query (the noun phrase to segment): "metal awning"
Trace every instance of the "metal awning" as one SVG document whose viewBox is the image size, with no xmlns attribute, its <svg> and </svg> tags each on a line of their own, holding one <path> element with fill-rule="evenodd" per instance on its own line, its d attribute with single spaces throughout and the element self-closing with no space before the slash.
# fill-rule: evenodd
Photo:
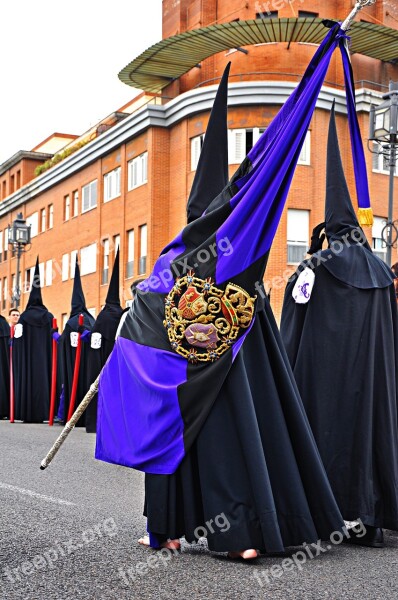
<svg viewBox="0 0 398 600">
<path fill-rule="evenodd" d="M 126 84 L 150 92 L 159 92 L 172 81 L 184 74 L 203 60 L 214 54 L 231 49 L 256 44 L 282 42 L 290 43 L 295 42 L 320 44 L 328 31 L 320 18 L 283 18 L 281 19 L 261 19 L 229 22 L 191 30 L 165 39 L 150 47 L 119 72 L 119 79 Z M 354 22 L 349 31 L 351 42 L 350 48 L 352 53 L 358 53 L 387 62 L 398 59 L 398 30 L 383 26 L 365 22 Z"/>
</svg>

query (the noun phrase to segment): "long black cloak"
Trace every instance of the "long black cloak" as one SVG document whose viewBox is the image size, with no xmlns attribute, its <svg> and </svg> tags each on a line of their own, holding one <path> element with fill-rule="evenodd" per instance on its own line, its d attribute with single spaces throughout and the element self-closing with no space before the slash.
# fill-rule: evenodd
<svg viewBox="0 0 398 600">
<path fill-rule="evenodd" d="M 10 383 L 9 374 L 9 349 L 10 328 L 8 323 L 4 317 L 0 314 L 0 418 L 9 418 L 9 387 Z"/>
<path fill-rule="evenodd" d="M 107 295 L 105 305 L 98 315 L 92 328 L 91 344 L 88 350 L 88 378 L 91 383 L 95 381 L 112 350 L 114 346 L 116 334 L 123 310 L 120 304 L 119 293 L 119 251 L 118 249 L 115 259 L 114 265 Z M 96 394 L 86 409 L 86 431 L 91 434 L 96 432 L 98 398 Z"/>
<path fill-rule="evenodd" d="M 75 364 L 76 350 L 76 346 L 72 345 L 72 340 L 71 333 L 78 333 L 79 321 L 79 315 L 83 313 L 84 321 L 83 325 L 87 330 L 91 331 L 95 321 L 92 315 L 87 310 L 81 283 L 79 266 L 76 259 L 76 263 L 72 296 L 70 317 L 66 324 L 59 340 L 59 344 L 58 353 L 61 366 L 64 399 L 62 420 L 66 423 L 68 414 L 70 400 L 72 389 Z M 79 373 L 74 410 L 76 409 L 88 391 L 91 384 L 89 373 L 89 349 L 87 343 L 82 341 Z M 83 414 L 76 426 L 85 426 L 85 414 Z"/>
<path fill-rule="evenodd" d="M 250 548 L 271 552 L 281 552 L 287 546 L 313 541 L 329 536 L 332 531 L 342 527 L 342 519 L 331 492 L 294 380 L 266 294 L 263 290 L 263 297 L 258 300 L 256 319 L 198 436 L 174 475 L 145 475 L 146 503 L 144 513 L 147 517 L 152 544 L 160 543 L 169 538 L 178 538 L 184 535 L 189 542 L 198 540 L 198 528 L 210 522 L 220 515 L 224 515 L 230 527 L 206 527 L 209 549 L 220 552 Z M 226 109 L 227 80 L 225 74 L 213 108 L 205 140 L 212 141 L 201 150 L 212 155 L 199 163 L 193 190 L 199 189 L 211 169 L 222 171 L 227 151 L 226 134 Z M 209 176 L 209 181 L 217 182 L 214 190 L 202 187 L 199 197 L 201 203 L 195 214 L 200 215 L 223 186 L 218 178 Z M 212 140 L 213 119 L 218 119 L 217 136 Z M 190 195 L 188 216 L 194 213 L 193 201 Z"/>
<path fill-rule="evenodd" d="M 326 210 L 326 233 L 329 243 L 329 249 L 316 254 L 302 266 L 289 282 L 286 288 L 281 321 L 281 332 L 310 423 L 334 493 L 344 518 L 351 521 L 360 518 L 368 526 L 398 529 L 398 441 L 397 418 L 398 330 L 396 299 L 394 292 L 393 275 L 385 264 L 372 253 L 358 224 L 349 196 L 340 159 L 334 117 L 332 113 L 329 135 Z M 301 270 L 306 266 L 315 273 L 314 287 L 307 303 L 296 303 L 292 294 L 300 284 L 298 280 Z M 355 243 L 361 237 L 364 243 Z"/>
<path fill-rule="evenodd" d="M 18 323 L 15 329 L 13 344 L 13 366 L 15 397 L 15 419 L 27 422 L 42 422 L 48 420 L 51 388 L 52 344 L 51 331 L 53 316 L 43 304 L 40 285 L 39 264 L 37 258 L 31 293 L 27 306 L 20 316 Z"/>
</svg>

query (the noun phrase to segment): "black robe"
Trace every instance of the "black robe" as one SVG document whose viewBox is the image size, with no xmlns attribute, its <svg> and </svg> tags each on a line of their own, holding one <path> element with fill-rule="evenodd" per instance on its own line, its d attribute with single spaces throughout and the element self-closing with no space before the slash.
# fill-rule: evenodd
<svg viewBox="0 0 398 600">
<path fill-rule="evenodd" d="M 8 323 L 4 317 L 0 314 L 0 419 L 7 418 L 9 417 L 9 387 L 10 383 L 9 372 L 9 353 L 10 349 L 9 344 L 10 332 L 10 328 Z"/>
<path fill-rule="evenodd" d="M 344 518 L 350 521 L 360 518 L 367 525 L 398 530 L 398 448 L 397 417 L 398 329 L 396 300 L 393 283 L 384 288 L 360 289 L 337 279 L 322 264 L 315 268 L 315 282 L 311 297 L 307 304 L 296 304 L 291 295 L 298 275 L 292 277 L 286 288 L 281 321 L 281 332 L 300 393 L 334 493 Z"/>
<path fill-rule="evenodd" d="M 58 353 L 61 369 L 64 398 L 62 421 L 66 422 L 68 414 L 70 398 L 72 390 L 76 351 L 76 347 L 71 346 L 71 332 L 78 332 L 78 313 L 69 318 L 59 340 Z M 74 410 L 76 409 L 88 391 L 91 384 L 89 369 L 89 350 L 88 343 L 82 341 L 79 373 Z M 94 324 L 95 320 L 88 311 L 84 311 L 84 327 L 91 331 Z M 76 426 L 85 426 L 85 413 L 83 413 Z"/>
<path fill-rule="evenodd" d="M 39 423 L 48 420 L 51 389 L 52 347 L 51 331 L 53 315 L 42 305 L 35 305 L 27 308 L 21 315 L 16 328 L 16 334 L 21 325 L 22 333 L 21 337 L 14 337 L 13 344 L 13 367 L 15 398 L 15 419 L 30 422 Z"/>
<path fill-rule="evenodd" d="M 92 329 L 92 333 L 97 333 L 101 334 L 101 345 L 98 349 L 91 346 L 87 349 L 88 353 L 88 378 L 90 385 L 94 382 L 101 371 L 114 346 L 116 333 L 123 310 L 120 306 L 110 304 L 106 304 L 99 314 Z M 89 433 L 96 433 L 98 396 L 96 394 L 86 409 L 86 420 L 85 418 L 86 430 Z"/>
<path fill-rule="evenodd" d="M 174 475 L 145 475 L 146 496 L 152 500 L 145 507 L 145 514 L 148 518 L 148 529 L 160 543 L 166 539 L 185 536 L 188 541 L 196 541 L 195 529 L 223 513 L 231 526 L 225 532 L 213 525 L 213 532 L 207 527 L 209 548 L 218 552 L 254 548 L 269 552 L 282 552 L 285 547 L 327 538 L 333 531 L 341 529 L 343 524 L 312 435 L 269 302 L 265 298 L 264 309 L 259 310 L 254 325 L 236 359 L 224 385 L 194 444 Z"/>
</svg>

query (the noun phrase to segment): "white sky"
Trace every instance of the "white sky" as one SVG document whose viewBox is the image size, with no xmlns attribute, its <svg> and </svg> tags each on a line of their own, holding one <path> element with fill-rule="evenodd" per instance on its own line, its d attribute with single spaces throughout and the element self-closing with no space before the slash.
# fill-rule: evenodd
<svg viewBox="0 0 398 600">
<path fill-rule="evenodd" d="M 19 150 L 30 150 L 54 132 L 81 135 L 96 123 L 121 107 L 138 93 L 135 89 L 121 82 L 118 77 L 119 71 L 151 45 L 161 40 L 162 0 L 69 0 L 65 2 L 21 0 L 3 0 L 1 10 L 2 22 L 0 40 L 0 75 L 1 79 L 0 98 L 0 165 Z"/>
</svg>

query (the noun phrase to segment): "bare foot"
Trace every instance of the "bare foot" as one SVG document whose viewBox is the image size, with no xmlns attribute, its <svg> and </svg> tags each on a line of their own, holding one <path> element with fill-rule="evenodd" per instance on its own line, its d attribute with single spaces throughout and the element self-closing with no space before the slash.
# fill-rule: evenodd
<svg viewBox="0 0 398 600">
<path fill-rule="evenodd" d="M 173 539 L 175 540 L 169 540 L 161 544 L 161 548 L 173 549 L 174 550 L 179 550 L 181 545 L 179 540 L 177 539 Z M 144 536 L 138 540 L 138 543 L 145 546 L 150 547 L 150 541 L 149 536 Z"/>
<path fill-rule="evenodd" d="M 258 557 L 258 552 L 254 549 L 247 549 L 242 551 L 234 552 L 230 552 L 228 553 L 228 557 L 233 559 L 237 559 L 239 558 L 245 560 L 252 560 Z"/>
</svg>

